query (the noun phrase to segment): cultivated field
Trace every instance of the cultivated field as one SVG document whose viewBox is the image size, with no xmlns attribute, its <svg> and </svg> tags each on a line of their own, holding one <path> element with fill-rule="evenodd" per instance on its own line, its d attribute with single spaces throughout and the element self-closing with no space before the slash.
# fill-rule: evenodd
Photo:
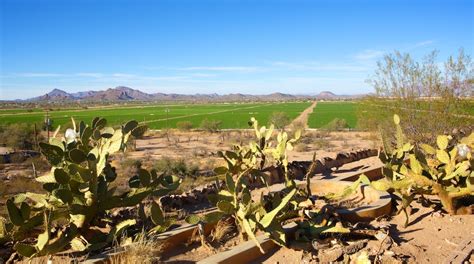
<svg viewBox="0 0 474 264">
<path fill-rule="evenodd" d="M 147 124 L 151 129 L 176 128 L 176 123 L 180 121 L 188 121 L 192 122 L 194 127 L 199 127 L 200 123 L 205 119 L 222 121 L 221 128 L 248 128 L 247 122 L 253 117 L 257 118 L 262 124 L 267 124 L 270 116 L 273 112 L 285 112 L 292 119 L 296 118 L 299 114 L 311 105 L 311 102 L 286 102 L 282 103 L 238 103 L 216 104 L 196 104 L 140 106 L 123 106 L 100 108 L 59 110 L 49 111 L 49 115 L 53 122 L 53 126 L 69 124 L 71 116 L 78 120 L 92 120 L 94 117 L 99 116 L 106 118 L 111 125 L 117 125 L 133 119 Z M 21 123 L 42 123 L 45 117 L 45 112 L 37 109 L 33 110 L 20 109 L 16 110 L 7 109 L 5 110 L 0 110 L 0 124 Z"/>
<path fill-rule="evenodd" d="M 101 108 L 97 107 L 92 107 L 88 109 L 56 109 L 48 113 L 53 122 L 53 127 L 59 125 L 63 126 L 70 123 L 70 116 L 78 120 L 91 120 L 97 116 L 105 117 L 111 125 L 117 125 L 132 119 L 145 123 L 152 129 L 176 128 L 176 123 L 182 121 L 190 121 L 194 128 L 198 128 L 204 119 L 222 121 L 221 128 L 230 129 L 248 128 L 247 122 L 253 117 L 257 118 L 261 124 L 267 124 L 272 112 L 285 112 L 292 121 L 304 110 L 311 106 L 311 102 L 282 102 L 280 103 L 233 103 L 211 104 L 187 104 L 159 105 L 109 106 Z M 356 110 L 357 102 L 318 102 L 308 119 L 308 128 L 321 128 L 336 118 L 345 119 L 350 128 L 355 128 L 357 124 Z M 33 124 L 34 123 L 41 124 L 45 117 L 46 112 L 41 109 L 0 109 L 0 124 L 23 123 Z"/>
<path fill-rule="evenodd" d="M 355 128 L 357 124 L 356 110 L 357 106 L 357 102 L 318 102 L 308 120 L 308 126 L 311 128 L 321 128 L 325 126 L 329 123 L 336 118 L 345 119 L 350 128 Z"/>
</svg>

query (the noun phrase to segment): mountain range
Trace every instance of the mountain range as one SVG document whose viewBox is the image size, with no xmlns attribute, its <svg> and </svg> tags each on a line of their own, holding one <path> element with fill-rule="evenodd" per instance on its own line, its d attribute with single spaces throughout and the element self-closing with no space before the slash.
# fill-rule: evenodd
<svg viewBox="0 0 474 264">
<path fill-rule="evenodd" d="M 139 90 L 123 86 L 117 87 L 99 91 L 86 91 L 73 93 L 69 93 L 59 89 L 54 89 L 50 92 L 44 95 L 24 100 L 31 102 L 50 102 L 73 101 L 84 101 L 88 102 L 105 101 L 111 102 L 118 101 L 280 101 L 304 99 L 318 99 L 329 100 L 350 99 L 360 97 L 363 95 L 337 95 L 326 90 L 315 95 L 296 95 L 281 93 L 275 93 L 264 95 L 254 95 L 237 93 L 221 95 L 215 93 L 209 94 L 198 94 L 190 95 L 184 94 L 146 93 Z"/>
</svg>

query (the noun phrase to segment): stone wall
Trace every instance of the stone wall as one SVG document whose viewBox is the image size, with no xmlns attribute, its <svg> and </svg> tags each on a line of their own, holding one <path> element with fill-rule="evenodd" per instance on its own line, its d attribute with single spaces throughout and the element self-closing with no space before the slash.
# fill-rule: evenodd
<svg viewBox="0 0 474 264">
<path fill-rule="evenodd" d="M 218 191 L 217 183 L 211 183 L 194 189 L 185 193 L 178 195 L 173 194 L 162 197 L 160 201 L 164 210 L 169 211 L 175 209 L 180 209 L 202 203 L 208 202 L 207 196 L 210 194 L 216 194 Z M 338 168 L 345 164 L 378 155 L 378 150 L 374 149 L 362 149 L 362 150 L 351 152 L 344 152 L 338 153 L 335 159 L 328 157 L 326 157 L 316 160 L 316 166 L 314 171 L 310 176 L 331 171 L 334 168 Z M 295 179 L 303 180 L 309 169 L 313 161 L 294 161 L 288 164 L 289 176 Z M 279 168 L 271 166 L 264 170 L 268 184 L 270 185 L 283 182 L 285 179 L 283 171 Z M 222 180 L 218 185 L 222 186 L 225 184 Z"/>
</svg>

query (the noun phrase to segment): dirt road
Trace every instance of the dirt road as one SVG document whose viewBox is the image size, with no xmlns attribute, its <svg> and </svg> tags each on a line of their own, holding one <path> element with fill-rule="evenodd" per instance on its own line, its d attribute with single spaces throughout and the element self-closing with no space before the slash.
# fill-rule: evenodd
<svg viewBox="0 0 474 264">
<path fill-rule="evenodd" d="M 303 123 L 305 126 L 305 128 L 308 128 L 308 124 L 307 123 L 309 116 L 313 111 L 313 110 L 316 106 L 317 102 L 315 101 L 314 101 L 311 106 L 310 106 L 302 112 L 301 113 L 298 117 L 294 119 L 290 125 L 287 127 L 290 127 L 295 124 L 299 123 Z"/>
</svg>

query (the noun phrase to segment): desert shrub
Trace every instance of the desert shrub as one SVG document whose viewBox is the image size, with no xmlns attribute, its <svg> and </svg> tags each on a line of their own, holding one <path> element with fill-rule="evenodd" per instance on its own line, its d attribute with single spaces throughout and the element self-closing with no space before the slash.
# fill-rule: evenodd
<svg viewBox="0 0 474 264">
<path fill-rule="evenodd" d="M 128 241 L 120 244 L 122 245 L 116 245 L 119 247 L 126 247 L 127 250 L 122 253 L 111 256 L 109 262 L 113 264 L 116 263 L 144 263 L 142 264 L 155 263 L 156 261 L 156 256 L 162 254 L 164 249 L 163 242 L 155 238 L 147 236 L 145 232 L 140 233 L 133 240 L 133 244 Z M 73 263 L 72 261 L 67 263 Z"/>
<path fill-rule="evenodd" d="M 43 172 L 49 171 L 51 168 L 51 167 L 45 158 L 41 156 L 36 156 L 38 157 L 32 157 L 23 162 L 29 164 L 34 164 L 35 169 L 39 175 L 40 174 Z"/>
<path fill-rule="evenodd" d="M 282 129 L 291 123 L 291 121 L 287 113 L 283 112 L 273 112 L 270 117 L 268 123 L 269 121 L 269 125 L 272 124 L 278 129 Z"/>
<path fill-rule="evenodd" d="M 307 145 L 312 143 L 313 142 L 313 138 L 310 136 L 302 136 L 300 139 L 299 143 L 302 143 Z"/>
<path fill-rule="evenodd" d="M 11 124 L 0 127 L 0 145 L 4 145 L 11 148 L 15 149 L 30 150 L 34 148 L 35 144 L 35 136 L 34 125 L 22 123 L 14 123 L 16 124 Z M 39 142 L 44 141 L 44 137 L 40 134 L 36 134 Z"/>
<path fill-rule="evenodd" d="M 341 131 L 347 128 L 349 128 L 349 126 L 346 120 L 341 118 L 336 118 L 334 119 L 323 127 L 323 129 L 331 131 Z"/>
<path fill-rule="evenodd" d="M 121 175 L 136 175 L 138 170 L 138 169 L 142 167 L 142 161 L 138 159 L 128 158 L 124 158 L 119 163 L 121 171 L 122 172 Z M 120 179 L 120 174 L 119 177 L 117 180 L 118 182 Z"/>
<path fill-rule="evenodd" d="M 320 149 L 327 149 L 332 148 L 335 146 L 329 140 L 325 139 L 317 139 L 313 141 L 315 148 Z"/>
<path fill-rule="evenodd" d="M 237 228 L 233 222 L 226 220 L 221 220 L 219 221 L 218 221 L 215 228 L 211 234 L 212 240 L 219 243 L 223 241 L 230 236 L 235 235 L 237 230 Z"/>
<path fill-rule="evenodd" d="M 306 124 L 300 121 L 296 121 L 298 122 L 293 122 L 291 125 L 289 133 L 290 136 L 294 136 L 297 131 L 300 131 L 302 136 L 306 135 L 305 134 Z"/>
<path fill-rule="evenodd" d="M 188 131 L 192 129 L 193 127 L 193 123 L 189 121 L 180 121 L 176 123 L 177 130 L 178 129 L 182 131 Z"/>
<path fill-rule="evenodd" d="M 222 121 L 218 120 L 210 120 L 206 118 L 201 122 L 200 127 L 200 128 L 204 130 L 204 131 L 211 132 L 211 133 L 218 132 L 222 123 Z"/>
<path fill-rule="evenodd" d="M 202 169 L 205 170 L 211 170 L 215 168 L 216 166 L 216 160 L 214 159 L 207 159 L 203 165 L 202 164 Z"/>
<path fill-rule="evenodd" d="M 377 69 L 369 81 L 375 90 L 375 94 L 364 99 L 359 105 L 358 116 L 360 128 L 381 132 L 385 137 L 393 136 L 391 121 L 394 114 L 399 115 L 401 119 L 405 121 L 402 125 L 407 137 L 419 143 L 425 143 L 434 144 L 437 135 L 451 133 L 453 128 L 465 128 L 467 132 L 472 131 L 472 111 L 474 104 L 472 100 L 474 73 L 473 64 L 470 57 L 460 50 L 457 57 L 450 56 L 441 67 L 435 51 L 429 54 L 422 61 L 416 61 L 408 54 L 403 54 L 398 51 L 387 55 L 377 63 Z"/>
<path fill-rule="evenodd" d="M 188 163 L 183 159 L 173 159 L 166 157 L 157 161 L 153 164 L 153 168 L 162 173 L 166 175 L 175 175 L 183 177 L 188 176 L 195 176 L 199 170 L 199 168 L 196 164 Z"/>
<path fill-rule="evenodd" d="M 294 147 L 294 150 L 297 152 L 305 152 L 309 150 L 309 148 L 307 144 L 300 142 L 301 143 L 297 143 Z"/>
<path fill-rule="evenodd" d="M 185 176 L 182 180 L 182 181 L 176 192 L 181 193 L 191 191 L 197 187 L 202 186 L 206 184 L 213 183 L 215 183 L 217 179 L 221 180 L 225 179 L 223 177 L 213 176 Z"/>
<path fill-rule="evenodd" d="M 13 163 L 22 163 L 27 160 L 27 157 L 20 152 L 14 152 L 9 155 L 10 157 L 10 162 Z"/>
</svg>

